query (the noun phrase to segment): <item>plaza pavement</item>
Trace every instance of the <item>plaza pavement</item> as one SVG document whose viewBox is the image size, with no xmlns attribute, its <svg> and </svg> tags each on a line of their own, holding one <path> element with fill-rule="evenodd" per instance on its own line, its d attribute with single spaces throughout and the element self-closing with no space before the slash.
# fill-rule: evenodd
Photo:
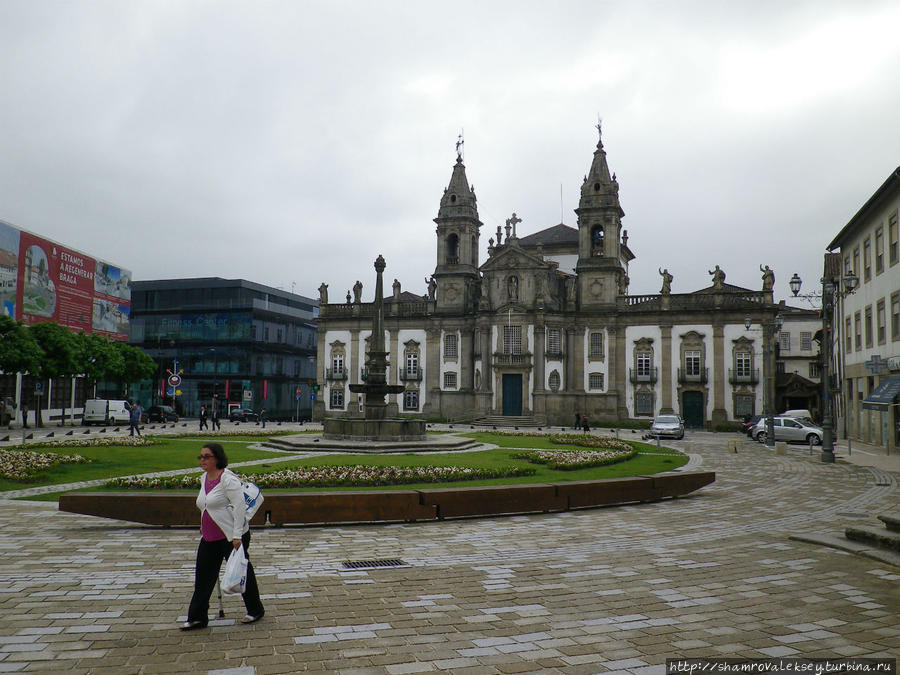
<svg viewBox="0 0 900 675">
<path fill-rule="evenodd" d="M 191 594 L 197 530 L 154 528 L 58 512 L 54 503 L 0 500 L 0 672 L 95 673 L 226 673 L 230 675 L 301 672 L 338 673 L 662 673 L 666 657 L 897 657 L 900 647 L 900 569 L 837 550 L 789 540 L 789 535 L 829 531 L 840 534 L 847 525 L 878 524 L 876 514 L 900 511 L 899 469 L 880 449 L 854 445 L 850 458 L 840 445 L 837 464 L 823 464 L 803 446 L 791 446 L 783 456 L 746 439 L 738 453 L 728 447 L 736 436 L 693 431 L 684 441 L 670 443 L 691 453 L 691 467 L 717 471 L 717 482 L 684 499 L 554 514 L 407 524 L 292 528 L 254 530 L 251 550 L 267 613 L 263 620 L 249 627 L 238 623 L 244 613 L 240 598 L 225 596 L 225 619 L 216 619 L 217 601 L 212 598 L 210 629 L 186 633 L 177 630 Z M 343 561 L 402 560 L 396 567 L 346 569 Z"/>
</svg>

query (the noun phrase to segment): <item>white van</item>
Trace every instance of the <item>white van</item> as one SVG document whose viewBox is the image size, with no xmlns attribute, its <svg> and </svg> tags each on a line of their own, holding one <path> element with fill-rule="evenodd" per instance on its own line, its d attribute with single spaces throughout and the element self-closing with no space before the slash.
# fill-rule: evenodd
<svg viewBox="0 0 900 675">
<path fill-rule="evenodd" d="M 781 414 L 781 416 L 790 417 L 798 419 L 806 419 L 812 421 L 812 417 L 810 411 L 807 409 L 795 409 L 793 410 L 788 410 Z"/>
<path fill-rule="evenodd" d="M 130 411 L 127 401 L 122 400 L 88 399 L 85 403 L 83 415 L 83 424 L 86 426 L 93 424 L 128 424 L 130 420 Z"/>
</svg>

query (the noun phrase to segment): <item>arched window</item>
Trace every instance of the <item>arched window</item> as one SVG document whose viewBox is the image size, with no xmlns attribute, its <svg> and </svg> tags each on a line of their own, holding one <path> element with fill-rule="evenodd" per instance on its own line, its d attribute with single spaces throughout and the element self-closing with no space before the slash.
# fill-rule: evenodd
<svg viewBox="0 0 900 675">
<path fill-rule="evenodd" d="M 454 233 L 447 238 L 447 253 L 446 264 L 451 265 L 455 265 L 459 263 L 459 240 L 458 235 Z"/>
<path fill-rule="evenodd" d="M 602 225 L 595 225 L 591 231 L 591 255 L 602 256 L 604 252 L 604 230 Z"/>
</svg>

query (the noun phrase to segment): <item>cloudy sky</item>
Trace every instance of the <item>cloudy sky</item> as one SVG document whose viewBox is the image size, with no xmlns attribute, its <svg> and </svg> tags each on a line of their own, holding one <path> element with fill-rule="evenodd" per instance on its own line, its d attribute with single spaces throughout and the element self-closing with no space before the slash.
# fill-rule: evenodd
<svg viewBox="0 0 900 675">
<path fill-rule="evenodd" d="M 894 1 L 529 2 L 151 1 L 1 0 L 0 10 L 0 219 L 124 267 L 138 280 L 203 276 L 240 277 L 314 297 L 322 280 L 338 298 L 359 278 L 371 298 L 376 255 L 387 258 L 387 279 L 399 278 L 405 290 L 422 293 L 435 264 L 434 218 L 454 161 L 457 136 L 464 132 L 466 170 L 480 202 L 483 262 L 488 239 L 514 210 L 521 219 L 520 237 L 560 222 L 574 226 L 579 187 L 592 159 L 599 115 L 611 170 L 617 173 L 630 246 L 637 257 L 630 270 L 632 294 L 659 292 L 658 266 L 674 274 L 673 292 L 689 292 L 710 285 L 709 269 L 719 263 L 730 283 L 760 289 L 760 263 L 776 272 L 776 298 L 787 297 L 790 274 L 800 273 L 808 290 L 819 279 L 826 245 L 900 162 L 900 4 Z"/>
</svg>

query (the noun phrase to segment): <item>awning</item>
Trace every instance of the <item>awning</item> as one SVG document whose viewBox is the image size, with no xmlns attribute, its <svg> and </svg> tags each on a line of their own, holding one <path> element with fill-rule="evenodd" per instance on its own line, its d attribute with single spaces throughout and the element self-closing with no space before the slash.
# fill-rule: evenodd
<svg viewBox="0 0 900 675">
<path fill-rule="evenodd" d="M 889 405 L 893 404 L 900 391 L 900 377 L 892 377 L 882 381 L 869 395 L 863 402 L 862 408 L 867 409 L 885 411 Z"/>
</svg>

